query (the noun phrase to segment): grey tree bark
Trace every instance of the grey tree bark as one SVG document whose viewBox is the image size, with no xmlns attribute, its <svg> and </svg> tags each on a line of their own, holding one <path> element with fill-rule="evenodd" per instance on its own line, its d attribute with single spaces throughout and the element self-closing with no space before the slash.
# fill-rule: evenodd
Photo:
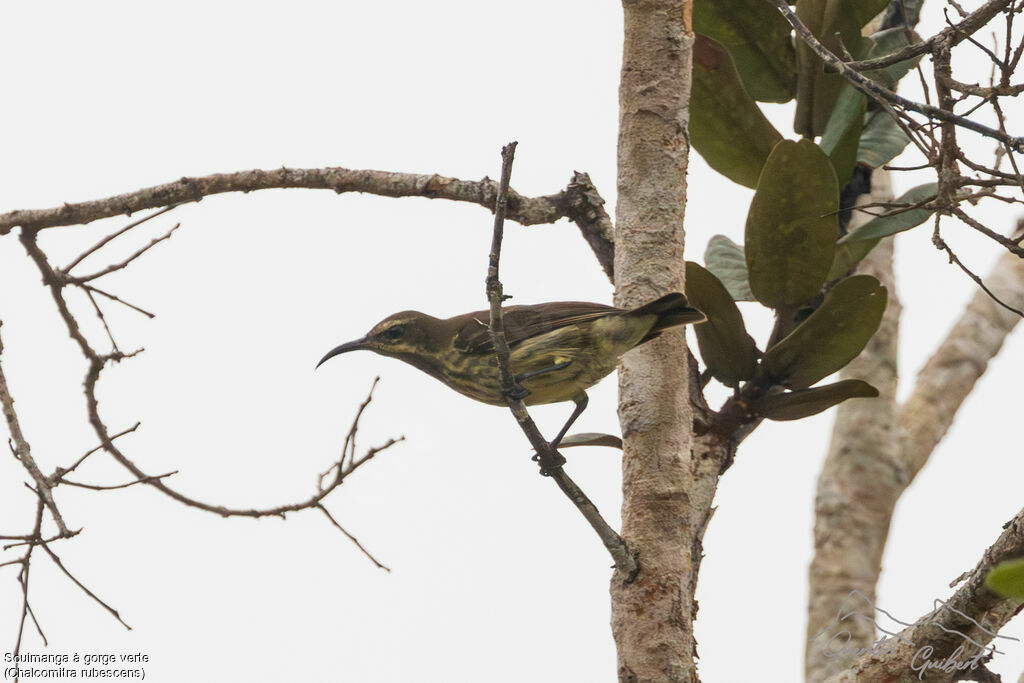
<svg viewBox="0 0 1024 683">
<path fill-rule="evenodd" d="M 854 656 L 825 656 L 827 642 L 837 633 L 823 633 L 847 599 L 858 600 L 854 606 L 864 615 L 872 614 L 877 578 L 880 572 L 882 555 L 895 502 L 904 485 L 905 475 L 899 465 L 899 442 L 895 400 L 898 380 L 897 351 L 901 307 L 895 288 L 892 239 L 883 241 L 859 264 L 858 271 L 876 276 L 888 289 L 888 304 L 878 331 L 860 355 L 840 372 L 841 378 L 861 378 L 878 388 L 881 396 L 873 400 L 844 402 L 838 406 L 829 450 L 819 479 L 815 503 L 814 556 L 809 569 L 809 596 L 805 670 L 806 681 L 821 681 L 852 665 Z M 843 648 L 869 648 L 876 638 L 873 626 L 862 619 L 845 620 L 841 630 L 850 634 L 848 640 L 841 636 Z M 871 193 L 861 197 L 858 204 L 892 201 L 893 196 L 889 174 L 883 170 L 873 173 Z M 870 214 L 855 212 L 849 225 L 852 230 L 872 218 Z"/>
<path fill-rule="evenodd" d="M 641 570 L 633 583 L 617 572 L 611 583 L 613 633 L 618 651 L 618 676 L 621 681 L 696 681 L 692 624 L 696 609 L 692 596 L 700 554 L 698 529 L 693 522 L 692 410 L 690 406 L 685 342 L 682 332 L 673 331 L 627 355 L 619 371 L 619 414 L 624 442 L 622 535 L 640 560 Z M 639 305 L 667 292 L 684 290 L 683 230 L 686 184 L 692 33 L 689 2 L 677 0 L 623 0 L 625 40 L 619 96 L 618 187 L 615 233 L 615 304 L 624 307 Z"/>
</svg>

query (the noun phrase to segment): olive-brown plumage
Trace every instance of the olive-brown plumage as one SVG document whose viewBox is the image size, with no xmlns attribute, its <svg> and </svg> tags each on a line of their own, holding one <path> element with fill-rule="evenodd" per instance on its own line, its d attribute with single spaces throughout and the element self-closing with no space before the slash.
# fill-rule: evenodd
<svg viewBox="0 0 1024 683">
<path fill-rule="evenodd" d="M 587 404 L 586 390 L 613 371 L 624 353 L 672 327 L 706 320 L 701 312 L 689 306 L 683 293 L 672 293 L 630 311 L 596 303 L 562 302 L 511 306 L 503 309 L 504 330 L 510 351 L 510 369 L 528 393 L 523 402 L 529 405 L 573 400 L 577 408 L 552 444 L 556 445 Z M 494 405 L 507 405 L 500 384 L 495 352 L 488 329 L 489 311 L 483 310 L 442 320 L 413 310 L 396 313 L 376 324 L 364 337 L 334 348 L 321 359 L 318 366 L 333 356 L 353 350 L 368 350 L 405 361 L 472 399 Z"/>
</svg>

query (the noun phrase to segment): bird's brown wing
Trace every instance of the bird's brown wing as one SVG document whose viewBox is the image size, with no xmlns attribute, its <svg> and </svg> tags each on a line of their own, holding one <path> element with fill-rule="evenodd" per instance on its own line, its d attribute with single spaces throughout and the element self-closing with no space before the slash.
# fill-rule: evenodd
<svg viewBox="0 0 1024 683">
<path fill-rule="evenodd" d="M 589 321 L 620 310 L 607 305 L 585 302 L 554 302 L 545 304 L 512 306 L 503 309 L 503 319 L 507 342 L 510 347 L 526 339 L 569 325 Z M 454 341 L 455 349 L 469 353 L 482 353 L 494 350 L 488 330 L 489 311 L 485 310 L 466 315 L 467 320 L 459 330 Z"/>
</svg>

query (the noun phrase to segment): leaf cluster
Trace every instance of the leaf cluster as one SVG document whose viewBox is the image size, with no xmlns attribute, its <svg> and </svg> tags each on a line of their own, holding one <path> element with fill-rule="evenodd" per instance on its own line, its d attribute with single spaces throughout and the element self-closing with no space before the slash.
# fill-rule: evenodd
<svg viewBox="0 0 1024 683">
<path fill-rule="evenodd" d="M 710 375 L 732 388 L 745 383 L 753 389 L 749 407 L 753 415 L 779 420 L 792 420 L 818 413 L 849 398 L 878 396 L 877 389 L 860 380 L 846 380 L 822 386 L 813 385 L 842 368 L 857 356 L 877 330 L 887 303 L 887 291 L 873 276 L 859 275 L 829 279 L 841 249 L 837 242 L 838 184 L 831 160 L 817 144 L 806 140 L 778 142 L 766 161 L 747 218 L 744 248 L 719 235 L 711 240 L 705 258 L 707 268 L 691 262 L 686 265 L 687 294 L 693 304 L 704 312 L 709 321 L 695 327 L 699 350 Z M 736 301 L 756 301 L 776 311 L 776 327 L 767 347 L 762 351 L 747 331 Z"/>
<path fill-rule="evenodd" d="M 909 144 L 909 139 L 890 112 L 876 107 L 793 38 L 790 23 L 764 0 L 696 0 L 694 7 L 695 46 L 691 120 L 691 143 L 713 168 L 737 183 L 756 189 L 746 220 L 744 246 L 718 234 L 708 244 L 704 266 L 687 263 L 687 294 L 693 304 L 706 313 L 709 322 L 695 327 L 699 350 L 710 375 L 730 387 L 745 387 L 750 415 L 780 420 L 796 419 L 820 412 L 848 398 L 878 396 L 877 389 L 858 379 L 814 386 L 857 356 L 877 330 L 886 306 L 887 291 L 873 276 L 848 274 L 882 238 L 923 223 L 931 214 L 936 184 L 915 187 L 894 203 L 897 208 L 881 214 L 847 235 L 839 228 L 840 193 L 858 165 L 874 169 L 889 162 Z M 885 0 L 798 0 L 797 15 L 835 52 L 863 60 L 891 54 L 920 39 L 906 28 L 892 28 L 864 37 L 861 29 L 888 4 Z M 747 332 L 736 301 L 756 301 L 776 311 L 776 327 L 763 350 Z M 804 137 L 798 141 L 786 140 L 762 112 L 759 102 L 781 103 L 796 100 L 794 131 Z M 892 88 L 917 62 L 908 60 L 864 75 Z"/>
</svg>

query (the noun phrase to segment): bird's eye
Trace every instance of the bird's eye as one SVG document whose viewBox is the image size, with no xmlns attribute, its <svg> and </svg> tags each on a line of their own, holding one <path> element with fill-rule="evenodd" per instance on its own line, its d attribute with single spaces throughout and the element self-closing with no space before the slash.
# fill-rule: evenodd
<svg viewBox="0 0 1024 683">
<path fill-rule="evenodd" d="M 395 325 L 386 329 L 380 333 L 380 337 L 385 341 L 394 342 L 402 338 L 405 332 L 404 326 L 400 325 Z"/>
</svg>

